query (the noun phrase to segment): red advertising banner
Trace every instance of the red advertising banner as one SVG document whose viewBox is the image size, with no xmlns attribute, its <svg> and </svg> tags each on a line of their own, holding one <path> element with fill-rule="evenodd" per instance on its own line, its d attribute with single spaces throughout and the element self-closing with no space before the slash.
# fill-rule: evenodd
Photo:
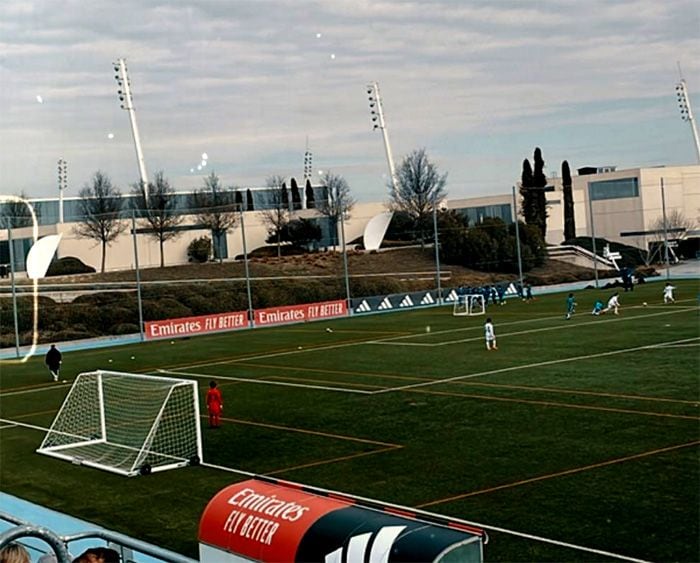
<svg viewBox="0 0 700 563">
<path fill-rule="evenodd" d="M 275 562 L 292 562 L 303 536 L 318 519 L 331 511 L 347 507 L 347 503 L 317 496 L 297 490 L 255 480 L 248 480 L 224 488 L 209 502 L 200 520 L 199 533 L 199 542 L 222 551 L 212 552 L 210 558 L 201 559 L 210 562 L 228 560 L 239 562 L 243 560 Z M 236 558 L 224 557 L 225 552 L 236 554 Z"/>
<path fill-rule="evenodd" d="M 255 310 L 255 326 L 265 326 L 278 324 L 309 321 L 347 316 L 347 305 L 345 300 L 331 301 L 312 303 Z"/>
<path fill-rule="evenodd" d="M 233 312 L 155 321 L 145 322 L 145 335 L 147 339 L 152 339 L 187 336 L 212 332 L 246 328 L 250 325 L 245 311 Z"/>
</svg>

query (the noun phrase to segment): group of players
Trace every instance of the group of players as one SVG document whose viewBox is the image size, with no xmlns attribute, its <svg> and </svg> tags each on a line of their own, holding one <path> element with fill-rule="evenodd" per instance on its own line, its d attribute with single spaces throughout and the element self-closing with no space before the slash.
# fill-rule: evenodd
<svg viewBox="0 0 700 563">
<path fill-rule="evenodd" d="M 619 292 L 615 292 L 609 299 L 606 306 L 600 299 L 596 300 L 591 314 L 597 316 L 611 312 L 615 315 L 619 315 L 620 304 L 619 297 Z M 498 349 L 497 346 L 494 326 L 491 317 L 488 317 L 484 325 L 486 349 L 489 351 Z M 575 312 L 576 306 L 575 298 L 573 293 L 569 293 L 566 300 L 566 312 L 565 319 L 570 320 Z M 663 291 L 663 300 L 664 304 L 675 303 L 674 293 L 675 287 L 667 282 Z"/>
</svg>

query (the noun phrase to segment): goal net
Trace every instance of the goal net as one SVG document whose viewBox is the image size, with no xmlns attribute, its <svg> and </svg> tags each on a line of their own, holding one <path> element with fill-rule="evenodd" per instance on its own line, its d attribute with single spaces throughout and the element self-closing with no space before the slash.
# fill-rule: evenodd
<svg viewBox="0 0 700 563">
<path fill-rule="evenodd" d="M 128 476 L 165 470 L 199 463 L 202 458 L 202 447 L 196 381 L 98 370 L 78 375 L 37 452 L 62 459 Z"/>
<path fill-rule="evenodd" d="M 484 296 L 480 294 L 471 294 L 467 295 L 458 295 L 453 306 L 453 316 L 465 316 L 480 315 L 485 313 L 485 303 Z"/>
</svg>

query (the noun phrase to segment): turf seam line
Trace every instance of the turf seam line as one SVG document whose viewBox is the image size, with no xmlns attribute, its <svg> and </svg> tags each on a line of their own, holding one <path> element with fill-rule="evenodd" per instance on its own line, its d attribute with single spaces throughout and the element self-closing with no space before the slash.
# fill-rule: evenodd
<svg viewBox="0 0 700 563">
<path fill-rule="evenodd" d="M 418 508 L 422 508 L 475 496 L 485 494 L 516 487 L 559 477 L 567 476 L 620 463 L 639 459 L 676 450 L 700 445 L 700 439 L 696 441 L 670 446 L 619 458 L 553 473 L 488 488 L 452 496 L 446 498 L 417 505 Z"/>
<path fill-rule="evenodd" d="M 423 382 L 369 392 L 369 394 L 380 394 L 417 388 L 452 382 L 479 377 L 538 367 L 588 359 L 604 357 L 637 351 L 656 348 L 661 344 L 677 344 L 699 339 L 697 336 L 689 339 L 684 339 L 629 348 L 615 350 L 594 354 L 582 355 L 521 365 L 502 368 L 436 380 L 429 382 Z"/>
</svg>

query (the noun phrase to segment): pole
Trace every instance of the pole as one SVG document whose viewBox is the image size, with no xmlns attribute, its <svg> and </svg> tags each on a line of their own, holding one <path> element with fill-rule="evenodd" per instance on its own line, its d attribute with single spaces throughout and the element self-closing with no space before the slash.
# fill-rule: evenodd
<svg viewBox="0 0 700 563">
<path fill-rule="evenodd" d="M 595 287 L 599 289 L 599 282 L 597 262 L 597 254 L 595 238 L 595 232 L 593 211 L 590 184 L 588 186 L 588 199 L 589 207 L 590 223 L 592 242 L 593 261 L 594 265 L 595 283 Z"/>
<path fill-rule="evenodd" d="M 515 226 L 516 240 L 517 259 L 518 263 L 519 281 L 521 291 L 524 291 L 524 283 L 522 265 L 521 251 L 518 216 L 517 209 L 516 186 L 512 186 L 513 209 L 513 213 Z"/>
<path fill-rule="evenodd" d="M 347 307 L 348 311 L 351 311 L 351 299 L 349 282 L 349 278 L 347 254 L 344 223 L 344 214 L 345 210 L 343 201 L 341 201 L 341 213 L 340 217 L 341 225 L 341 239 L 342 245 L 345 286 L 346 293 Z"/>
<path fill-rule="evenodd" d="M 374 82 L 370 85 L 374 95 L 374 100 L 376 104 L 376 115 L 378 119 L 377 127 L 382 131 L 383 138 L 386 156 L 391 178 L 392 185 L 395 191 L 398 191 L 398 185 L 393 157 L 383 112 L 383 107 L 379 90 L 378 82 Z"/>
<path fill-rule="evenodd" d="M 240 212 L 241 214 L 241 224 L 242 240 L 244 255 L 244 260 L 246 285 L 248 304 L 248 315 L 251 326 L 254 326 L 254 320 L 250 279 L 248 256 L 245 232 L 244 216 L 244 212 L 241 206 Z"/>
<path fill-rule="evenodd" d="M 118 73 L 117 79 L 120 86 L 124 89 L 120 94 L 120 98 L 122 98 L 122 108 L 128 112 L 132 131 L 140 177 L 145 196 L 148 197 L 148 181 L 143 153 L 135 113 L 125 59 L 119 58 L 115 69 Z"/>
<path fill-rule="evenodd" d="M 668 242 L 667 221 L 665 199 L 665 192 L 664 181 L 663 176 L 660 180 L 663 218 L 664 238 L 665 259 L 666 269 L 666 276 L 667 282 L 670 278 L 670 270 L 669 249 Z"/>
<path fill-rule="evenodd" d="M 436 279 L 437 291 L 438 305 L 442 305 L 441 272 L 439 254 L 439 240 L 437 224 L 437 207 L 435 199 L 433 201 L 433 217 L 434 239 L 436 270 Z"/>
<path fill-rule="evenodd" d="M 10 264 L 11 285 L 13 306 L 14 325 L 16 354 L 17 358 L 20 358 L 19 335 L 19 330 L 18 315 L 17 302 L 15 278 L 15 265 L 12 233 L 12 229 L 8 224 L 8 236 Z"/>
<path fill-rule="evenodd" d="M 139 262 L 138 255 L 137 238 L 135 216 L 135 210 L 132 210 L 132 232 L 134 251 L 135 268 L 137 288 L 137 303 L 139 319 L 139 324 L 140 340 L 144 342 L 144 332 L 143 328 L 144 326 L 142 301 L 141 286 Z"/>
</svg>

